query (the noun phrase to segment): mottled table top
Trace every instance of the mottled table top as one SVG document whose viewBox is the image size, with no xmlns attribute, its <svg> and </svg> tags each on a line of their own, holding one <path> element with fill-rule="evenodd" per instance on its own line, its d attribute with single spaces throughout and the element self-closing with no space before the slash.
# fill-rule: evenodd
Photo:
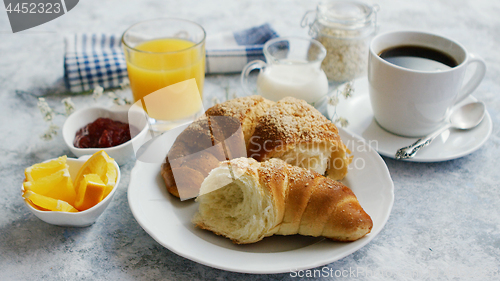
<svg viewBox="0 0 500 281">
<path fill-rule="evenodd" d="M 317 1 L 262 0 L 164 1 L 159 0 L 129 1 L 112 0 L 108 1 L 83 0 L 66 15 L 48 23 L 23 32 L 12 34 L 6 13 L 0 12 L 0 147 L 1 154 L 0 179 L 0 206 L 3 210 L 0 219 L 0 280 L 7 280 L 152 279 L 179 280 L 284 280 L 293 279 L 294 274 L 255 275 L 227 272 L 202 265 L 179 256 L 154 241 L 135 220 L 128 205 L 127 192 L 133 161 L 122 167 L 122 179 L 112 203 L 94 225 L 84 228 L 56 227 L 43 222 L 30 213 L 22 201 L 20 190 L 24 168 L 40 161 L 71 153 L 64 143 L 60 134 L 48 142 L 38 137 L 48 128 L 36 106 L 36 97 L 43 96 L 55 110 L 64 111 L 61 100 L 68 96 L 63 83 L 63 35 L 81 32 L 121 33 L 133 23 L 147 19 L 168 16 L 180 17 L 197 21 L 210 33 L 238 30 L 268 22 L 282 35 L 307 35 L 307 31 L 299 26 L 304 12 L 315 8 Z M 485 103 L 493 121 L 493 132 L 482 148 L 460 159 L 435 163 L 410 163 L 384 158 L 395 185 L 395 202 L 390 218 L 381 233 L 367 245 L 353 254 L 325 266 L 334 275 L 315 277 L 309 279 L 398 280 L 492 280 L 500 277 L 500 216 L 497 205 L 500 200 L 500 131 L 500 56 L 498 50 L 500 43 L 500 2 L 492 0 L 441 0 L 401 1 L 379 0 L 379 32 L 402 29 L 414 29 L 434 32 L 453 38 L 486 60 L 488 69 L 485 79 L 473 95 Z M 211 106 L 214 101 L 240 95 L 239 75 L 207 75 L 204 96 L 205 106 Z M 77 109 L 93 105 L 112 106 L 111 99 L 104 97 L 95 102 L 90 95 L 71 97 Z M 57 115 L 53 123 L 61 127 L 66 117 Z"/>
</svg>

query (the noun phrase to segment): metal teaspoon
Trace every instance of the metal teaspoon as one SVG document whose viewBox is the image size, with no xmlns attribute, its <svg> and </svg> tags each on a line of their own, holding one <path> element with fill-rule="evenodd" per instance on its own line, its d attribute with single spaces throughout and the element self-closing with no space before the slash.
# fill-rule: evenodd
<svg viewBox="0 0 500 281">
<path fill-rule="evenodd" d="M 466 130 L 476 127 L 482 120 L 486 111 L 484 103 L 480 102 L 473 102 L 454 109 L 449 118 L 448 124 L 436 131 L 424 137 L 419 139 L 414 143 L 398 150 L 395 155 L 395 158 L 399 160 L 413 158 L 420 149 L 428 145 L 438 136 L 447 129 L 452 128 Z"/>
</svg>

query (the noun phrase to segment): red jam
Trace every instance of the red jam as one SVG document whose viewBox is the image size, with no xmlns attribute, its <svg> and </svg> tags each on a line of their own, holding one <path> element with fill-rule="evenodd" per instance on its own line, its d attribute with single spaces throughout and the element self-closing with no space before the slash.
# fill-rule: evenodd
<svg viewBox="0 0 500 281">
<path fill-rule="evenodd" d="M 92 123 L 88 124 L 77 131 L 74 141 L 74 146 L 78 148 L 104 148 L 116 146 L 125 143 L 131 139 L 129 124 L 116 121 L 106 118 L 99 118 Z"/>
</svg>

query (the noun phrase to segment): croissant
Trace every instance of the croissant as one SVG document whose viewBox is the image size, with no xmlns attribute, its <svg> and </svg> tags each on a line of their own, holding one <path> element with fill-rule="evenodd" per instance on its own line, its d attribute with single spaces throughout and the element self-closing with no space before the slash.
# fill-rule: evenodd
<svg viewBox="0 0 500 281">
<path fill-rule="evenodd" d="M 226 237 L 238 244 L 245 244 L 257 242 L 268 236 L 275 235 L 290 235 L 297 234 L 317 237 L 321 236 L 338 241 L 353 241 L 361 238 L 370 232 L 373 224 L 371 218 L 362 208 L 353 192 L 340 182 L 324 177 L 313 171 L 290 165 L 279 159 L 271 159 L 262 163 L 250 158 L 239 158 L 228 161 L 221 162 L 219 166 L 210 172 L 201 185 L 200 194 L 196 200 L 199 204 L 199 208 L 192 221 L 197 227 L 211 231 L 218 235 Z"/>
<path fill-rule="evenodd" d="M 197 196 L 202 182 L 204 179 L 213 168 L 217 167 L 220 161 L 246 156 L 246 150 L 241 129 L 240 122 L 232 117 L 207 116 L 199 119 L 189 125 L 177 138 L 167 155 L 166 162 L 162 165 L 161 174 L 163 178 L 168 192 L 177 197 L 184 199 L 188 199 Z"/>
<path fill-rule="evenodd" d="M 241 124 L 245 142 L 248 145 L 261 117 L 266 114 L 267 110 L 276 103 L 260 96 L 256 95 L 252 96 L 233 99 L 222 103 L 217 104 L 205 111 L 207 116 L 227 116 L 236 118 Z"/>
<path fill-rule="evenodd" d="M 351 161 L 350 153 L 340 138 L 337 127 L 313 107 L 303 100 L 290 97 L 286 97 L 273 104 L 259 119 L 248 145 L 248 156 L 260 161 L 264 161 L 271 158 L 279 158 L 290 164 L 313 170 L 335 180 L 343 179 L 348 171 L 348 166 Z"/>
<path fill-rule="evenodd" d="M 161 173 L 168 191 L 175 196 L 183 198 L 188 198 L 196 196 L 203 180 L 211 169 L 217 167 L 219 161 L 232 159 L 237 157 L 246 156 L 252 157 L 259 161 L 264 161 L 271 158 L 280 158 L 293 165 L 313 170 L 335 180 L 341 179 L 346 175 L 350 161 L 349 151 L 339 137 L 337 128 L 332 123 L 313 107 L 302 100 L 290 97 L 281 100 L 275 103 L 260 96 L 251 96 L 231 100 L 216 105 L 206 110 L 206 116 L 191 124 L 176 140 L 168 154 L 165 162 L 162 166 Z M 210 146 L 225 142 L 224 138 L 212 135 L 217 131 L 210 120 L 216 117 L 232 117 L 241 128 L 244 148 L 234 145 L 228 149 L 208 149 Z M 186 196 L 180 196 L 178 186 L 186 187 Z M 181 159 L 176 166 L 172 168 L 172 160 Z M 194 153 L 202 154 L 195 157 L 187 157 Z"/>
</svg>

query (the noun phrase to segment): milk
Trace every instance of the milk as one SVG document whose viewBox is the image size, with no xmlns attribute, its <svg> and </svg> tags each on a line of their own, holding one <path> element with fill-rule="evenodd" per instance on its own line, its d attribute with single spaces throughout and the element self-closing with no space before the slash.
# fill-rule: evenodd
<svg viewBox="0 0 500 281">
<path fill-rule="evenodd" d="M 257 85 L 260 95 L 270 100 L 277 101 L 285 97 L 290 96 L 304 100 L 309 103 L 316 102 L 326 95 L 328 91 L 328 81 L 324 71 L 316 64 L 303 61 L 293 60 L 289 60 L 278 64 L 272 64 L 267 66 L 260 73 L 257 79 Z"/>
</svg>

